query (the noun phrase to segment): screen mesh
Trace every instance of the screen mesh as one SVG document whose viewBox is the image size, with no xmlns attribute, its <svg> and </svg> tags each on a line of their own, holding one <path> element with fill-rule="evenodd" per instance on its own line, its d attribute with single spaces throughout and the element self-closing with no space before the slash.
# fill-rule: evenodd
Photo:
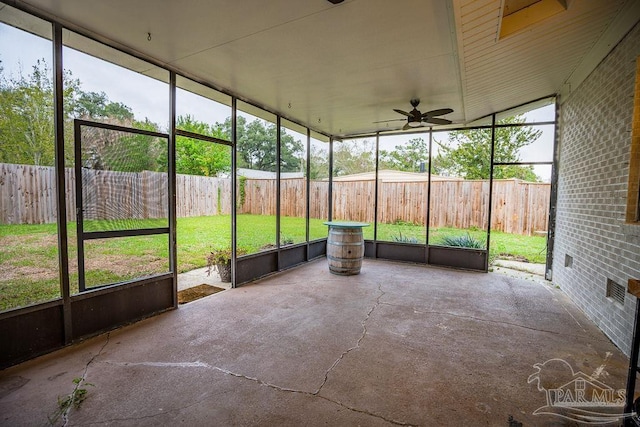
<svg viewBox="0 0 640 427">
<path fill-rule="evenodd" d="M 161 234 L 150 236 L 138 236 L 87 240 L 84 245 L 85 253 L 85 289 L 116 283 L 139 279 L 169 272 L 169 259 L 168 255 L 169 239 L 167 234 Z"/>
<path fill-rule="evenodd" d="M 82 203 L 85 232 L 145 229 L 152 228 L 168 227 L 168 178 L 167 174 L 168 144 L 167 138 L 88 126 L 81 126 Z"/>
</svg>

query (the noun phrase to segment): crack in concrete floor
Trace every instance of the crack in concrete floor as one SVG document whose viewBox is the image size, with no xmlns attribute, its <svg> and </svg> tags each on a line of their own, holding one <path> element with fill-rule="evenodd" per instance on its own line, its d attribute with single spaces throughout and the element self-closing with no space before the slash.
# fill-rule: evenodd
<svg viewBox="0 0 640 427">
<path fill-rule="evenodd" d="M 87 373 L 90 366 L 96 358 L 100 356 L 106 347 L 109 343 L 110 339 L 110 331 L 106 335 L 106 339 L 104 343 L 96 354 L 94 354 L 86 364 L 82 375 L 76 383 L 74 389 L 67 397 L 69 403 L 61 415 L 63 421 L 62 426 L 65 427 L 69 424 L 69 415 L 72 409 L 76 407 L 75 403 L 77 394 L 83 385 L 87 385 L 86 380 Z"/>
<path fill-rule="evenodd" d="M 550 330 L 530 327 L 528 326 L 510 322 L 487 319 L 477 317 L 468 315 L 465 315 L 442 311 L 428 310 L 419 310 L 414 307 L 412 309 L 415 314 L 436 314 L 449 316 L 458 318 L 462 318 L 476 321 L 500 324 L 516 327 L 539 332 L 562 336 L 577 337 L 581 337 L 580 335 L 572 334 L 567 334 Z M 410 306 L 382 302 L 381 305 L 387 305 L 397 307 L 408 307 Z"/>
<path fill-rule="evenodd" d="M 412 424 L 388 418 L 383 415 L 375 413 L 349 405 L 343 402 L 321 395 L 322 390 L 327 383 L 331 374 L 350 353 L 358 349 L 367 334 L 367 323 L 377 308 L 382 305 L 410 307 L 381 301 L 382 297 L 386 294 L 382 289 L 382 284 L 378 284 L 378 294 L 374 302 L 361 322 L 362 332 L 353 346 L 343 351 L 325 372 L 322 382 L 316 390 L 312 391 L 302 390 L 284 387 L 263 380 L 199 361 L 191 362 L 124 362 L 102 361 L 105 363 L 120 366 L 143 366 L 163 368 L 201 368 L 213 370 L 233 377 L 253 382 L 277 391 L 300 394 L 315 398 L 319 398 L 354 412 L 374 417 L 395 425 L 408 426 Z M 414 313 L 423 314 L 438 314 L 477 321 L 501 324 L 522 328 L 539 332 L 560 335 L 564 334 L 549 330 L 534 328 L 510 322 L 500 321 L 440 311 L 422 310 L 412 307 Z M 137 417 L 117 418 L 105 422 L 132 421 L 152 418 L 175 412 L 181 412 L 188 408 L 199 404 L 209 398 L 208 392 L 205 397 L 187 406 L 154 414 Z M 110 336 L 108 332 L 105 342 L 97 353 L 86 363 L 84 371 L 73 391 L 68 397 L 72 397 L 85 382 L 89 368 L 103 352 L 109 342 Z M 67 426 L 70 421 L 69 417 L 73 404 L 62 414 L 63 422 L 62 426 Z M 105 420 L 96 423 L 104 423 Z"/>
<path fill-rule="evenodd" d="M 324 380 L 318 389 L 313 394 L 318 395 L 328 380 L 329 375 L 337 366 L 343 359 L 344 357 L 352 351 L 358 349 L 367 332 L 366 324 L 375 309 L 381 304 L 380 299 L 386 294 L 381 288 L 381 284 L 378 285 L 378 290 L 380 293 L 376 299 L 375 303 L 368 312 L 364 319 L 361 323 L 363 330 L 361 335 L 356 342 L 356 344 L 350 348 L 344 351 L 334 362 L 330 368 L 326 371 L 325 375 Z"/>
<path fill-rule="evenodd" d="M 382 289 L 382 285 L 378 284 L 378 294 L 373 305 L 368 311 L 365 317 L 361 322 L 362 329 L 362 333 L 358 338 L 355 345 L 342 352 L 341 354 L 326 371 L 321 385 L 314 391 L 308 391 L 288 388 L 264 381 L 258 378 L 249 376 L 232 371 L 200 361 L 190 362 L 120 362 L 104 361 L 104 363 L 120 366 L 143 366 L 167 368 L 201 368 L 213 370 L 224 374 L 256 383 L 281 392 L 295 393 L 325 400 L 351 411 L 374 417 L 395 425 L 408 426 L 412 425 L 408 423 L 388 418 L 382 415 L 354 407 L 328 397 L 320 395 L 323 388 L 327 383 L 331 373 L 349 353 L 359 348 L 367 333 L 367 329 L 366 325 L 376 308 L 381 304 L 380 299 L 386 294 Z M 155 417 L 166 413 L 176 411 L 168 411 L 162 413 L 135 418 L 126 418 L 109 421 L 116 421 L 137 420 Z M 98 354 L 93 357 L 87 365 L 87 368 L 102 351 L 108 342 L 108 338 L 107 341 Z"/>
<path fill-rule="evenodd" d="M 83 423 L 83 425 L 103 425 L 106 423 L 111 423 L 127 421 L 138 421 L 147 419 L 151 419 L 165 415 L 173 413 L 180 413 L 185 411 L 206 401 L 211 398 L 211 393 L 206 393 L 203 397 L 195 401 L 190 404 L 182 406 L 178 408 L 160 412 L 155 414 L 144 415 L 136 417 L 112 418 L 106 420 L 94 421 L 96 422 Z"/>
</svg>

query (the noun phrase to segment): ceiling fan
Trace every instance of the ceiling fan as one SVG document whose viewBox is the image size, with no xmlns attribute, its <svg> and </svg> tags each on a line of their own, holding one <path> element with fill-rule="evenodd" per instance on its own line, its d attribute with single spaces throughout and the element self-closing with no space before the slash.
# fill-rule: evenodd
<svg viewBox="0 0 640 427">
<path fill-rule="evenodd" d="M 403 130 L 425 126 L 429 124 L 444 125 L 453 123 L 452 121 L 447 119 L 436 117 L 437 116 L 448 114 L 454 111 L 453 109 L 449 108 L 440 109 L 429 111 L 425 113 L 421 113 L 417 108 L 420 102 L 420 99 L 414 98 L 410 102 L 413 107 L 411 113 L 396 109 L 392 110 L 407 117 L 407 122 L 402 129 Z M 406 120 L 404 119 L 395 119 L 393 120 L 388 120 L 374 123 L 390 122 L 393 121 Z"/>
</svg>

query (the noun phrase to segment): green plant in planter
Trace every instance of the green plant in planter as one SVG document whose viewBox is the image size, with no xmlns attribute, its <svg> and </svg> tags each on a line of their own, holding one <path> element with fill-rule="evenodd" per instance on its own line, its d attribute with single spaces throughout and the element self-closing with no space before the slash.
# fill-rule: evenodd
<svg viewBox="0 0 640 427">
<path fill-rule="evenodd" d="M 207 275 L 210 275 L 212 271 L 217 271 L 222 282 L 231 282 L 231 265 L 232 251 L 230 247 L 227 247 L 222 249 L 213 249 L 206 258 L 207 262 Z M 237 248 L 237 256 L 245 255 L 247 251 L 243 249 Z"/>
</svg>

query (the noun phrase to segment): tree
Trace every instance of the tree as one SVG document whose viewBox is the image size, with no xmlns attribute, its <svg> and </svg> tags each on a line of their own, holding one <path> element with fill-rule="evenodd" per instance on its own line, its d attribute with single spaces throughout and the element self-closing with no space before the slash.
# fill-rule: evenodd
<svg viewBox="0 0 640 427">
<path fill-rule="evenodd" d="M 166 171 L 166 141 L 158 138 L 139 134 L 124 134 L 105 129 L 95 128 L 90 132 L 89 137 L 83 139 L 83 166 L 98 169 L 126 172 L 157 171 Z M 72 118 L 78 118 L 106 123 L 120 126 L 152 131 L 160 131 L 158 125 L 146 119 L 142 121 L 136 120 L 131 108 L 120 102 L 111 102 L 105 92 L 83 92 L 79 87 L 79 81 L 76 96 L 69 97 L 73 113 L 67 120 L 67 141 L 73 141 Z M 66 144 L 70 147 L 74 144 Z"/>
<path fill-rule="evenodd" d="M 135 118 L 131 108 L 119 102 L 111 102 L 104 92 L 80 92 L 75 104 L 75 116 L 90 119 L 97 119 L 110 118 L 122 121 L 131 121 Z"/>
<path fill-rule="evenodd" d="M 248 123 L 245 117 L 237 116 L 237 151 L 238 167 L 265 171 L 276 172 L 278 166 L 276 149 L 277 137 L 277 129 L 275 124 L 263 124 L 262 120 L 256 119 Z M 281 132 L 280 159 L 280 171 L 285 172 L 296 172 L 301 170 L 304 162 L 303 145 L 301 141 L 295 139 L 282 128 Z M 223 135 L 230 140 L 231 136 L 231 119 L 227 118 L 220 126 Z"/>
<path fill-rule="evenodd" d="M 54 111 L 53 72 L 43 58 L 32 67 L 32 73 L 25 77 L 22 73 L 17 77 L 7 77 L 0 66 L 0 136 L 2 143 L 0 147 L 0 162 L 49 166 L 54 164 L 55 151 L 54 136 Z M 70 71 L 64 70 L 63 75 L 63 112 L 65 124 L 65 133 L 67 141 L 73 141 L 73 133 L 72 119 L 76 113 L 76 98 L 81 93 L 79 80 L 73 79 Z M 73 143 L 67 142 L 64 155 L 67 165 L 73 165 Z"/>
<path fill-rule="evenodd" d="M 176 172 L 183 174 L 210 176 L 215 176 L 221 172 L 229 172 L 231 169 L 231 150 L 228 146 L 191 138 L 182 137 L 178 137 L 176 141 Z M 176 127 L 182 130 L 223 139 L 227 139 L 228 135 L 224 135 L 220 126 L 211 126 L 206 123 L 195 120 L 191 115 L 177 117 Z"/>
<path fill-rule="evenodd" d="M 411 172 L 419 172 L 422 164 L 426 167 L 429 159 L 427 143 L 421 138 L 415 138 L 410 140 L 405 145 L 397 145 L 393 151 L 380 150 L 380 168 Z"/>
<path fill-rule="evenodd" d="M 153 136 L 131 133 L 116 132 L 107 129 L 93 128 L 88 138 L 83 138 L 83 157 L 87 157 L 82 166 L 98 169 L 125 172 L 161 171 L 166 172 L 167 164 L 168 140 Z M 129 125 L 138 129 L 158 132 L 158 125 L 146 119 L 143 121 L 130 121 Z M 108 121 L 118 121 L 116 118 Z"/>
<path fill-rule="evenodd" d="M 21 74 L 18 78 L 6 78 L 3 73 L 0 79 L 0 139 L 2 143 L 0 147 L 0 162 L 52 166 L 54 162 L 54 128 L 53 105 L 53 83 L 51 77 L 52 73 L 43 60 L 38 60 L 30 75 L 26 77 Z"/>
<path fill-rule="evenodd" d="M 312 144 L 310 148 L 309 156 L 310 158 L 310 166 L 308 172 L 309 178 L 312 180 L 317 180 L 329 178 L 329 144 L 326 144 L 326 147 L 319 146 Z"/>
<path fill-rule="evenodd" d="M 469 130 L 454 131 L 449 133 L 449 143 L 437 141 L 440 151 L 433 159 L 433 174 L 457 176 L 467 179 L 489 179 L 491 164 L 490 160 L 491 150 L 491 129 L 471 129 Z M 511 127 L 500 127 L 495 129 L 494 163 L 520 161 L 519 150 L 537 140 L 543 132 L 532 128 L 524 126 L 515 126 Z M 494 179 L 518 178 L 529 181 L 539 181 L 531 166 L 509 165 L 494 168 Z M 524 123 L 524 119 L 520 115 L 502 121 L 506 124 L 519 124 Z"/>
<path fill-rule="evenodd" d="M 376 161 L 375 156 L 375 142 L 366 140 L 349 140 L 334 144 L 334 168 L 333 172 L 334 176 L 340 176 L 366 172 L 370 172 L 375 170 Z"/>
<path fill-rule="evenodd" d="M 296 139 L 291 135 L 286 133 L 286 129 L 281 127 L 280 150 L 280 164 L 281 172 L 299 172 L 304 170 L 304 165 L 306 161 L 304 154 L 303 145 L 302 141 Z"/>
<path fill-rule="evenodd" d="M 52 71 L 44 59 L 37 61 L 28 77 L 21 74 L 16 78 L 6 78 L 4 71 L 0 66 L 0 162 L 52 166 L 55 158 L 54 127 L 54 97 Z M 157 131 L 159 126 L 146 120 L 144 122 L 136 121 L 130 108 L 120 102 L 111 102 L 104 92 L 82 92 L 79 79 L 74 79 L 70 71 L 64 70 L 63 75 L 63 112 L 65 132 L 65 145 L 64 154 L 66 166 L 74 165 L 74 151 L 73 118 L 81 118 L 95 120 L 131 127 Z M 95 130 L 83 143 L 85 148 L 83 163 L 88 167 L 92 167 L 124 171 L 155 170 L 162 167 L 156 160 L 162 143 L 155 138 L 138 135 L 119 135 L 115 131 Z M 128 154 L 125 160 L 121 152 L 124 146 Z"/>
</svg>

